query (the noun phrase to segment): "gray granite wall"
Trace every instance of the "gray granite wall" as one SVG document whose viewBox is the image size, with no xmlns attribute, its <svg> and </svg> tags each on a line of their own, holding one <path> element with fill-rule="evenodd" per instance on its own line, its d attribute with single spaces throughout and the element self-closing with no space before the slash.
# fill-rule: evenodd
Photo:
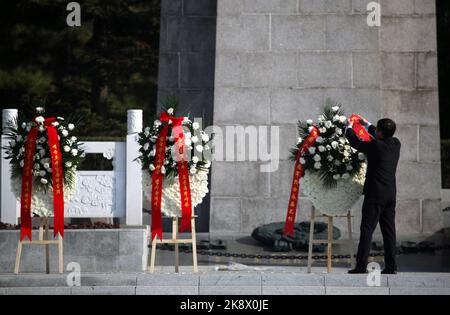
<svg viewBox="0 0 450 315">
<path fill-rule="evenodd" d="M 398 174 L 398 234 L 422 236 L 438 231 L 442 226 L 440 203 L 440 168 L 438 114 L 435 9 L 434 0 L 381 1 L 382 15 L 381 27 L 369 27 L 366 22 L 366 0 L 218 0 L 214 108 L 214 124 L 221 126 L 241 124 L 280 126 L 280 168 L 274 173 L 260 173 L 260 162 L 214 162 L 213 167 L 210 229 L 212 233 L 247 234 L 260 224 L 284 220 L 294 165 L 288 160 L 289 150 L 296 142 L 296 123 L 298 119 L 315 118 L 327 97 L 342 103 L 348 113 L 356 112 L 375 122 L 382 116 L 392 117 L 399 124 L 398 135 L 403 144 Z M 311 204 L 302 197 L 299 208 L 299 221 L 308 218 Z M 354 227 L 358 230 L 360 206 L 360 202 L 355 207 Z M 346 222 L 337 222 L 338 226 L 344 227 Z"/>
<path fill-rule="evenodd" d="M 161 19 L 158 92 L 158 100 L 168 95 L 176 95 L 181 103 L 177 114 L 203 118 L 203 127 L 213 124 L 214 80 L 216 33 L 216 20 L 217 0 L 161 0 Z M 197 222 L 198 232 L 207 232 L 209 227 L 209 194 L 196 210 L 199 215 Z M 171 222 L 163 222 L 167 229 L 171 228 Z"/>
</svg>

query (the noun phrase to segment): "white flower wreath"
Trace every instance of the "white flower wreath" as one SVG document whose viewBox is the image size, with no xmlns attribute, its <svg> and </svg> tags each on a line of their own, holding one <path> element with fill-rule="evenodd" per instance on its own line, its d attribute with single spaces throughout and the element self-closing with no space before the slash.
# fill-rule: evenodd
<svg viewBox="0 0 450 315">
<path fill-rule="evenodd" d="M 333 105 L 328 98 L 324 111 L 318 118 L 315 124 L 311 118 L 304 122 L 299 122 L 298 126 L 300 136 L 298 139 L 296 148 L 291 151 L 291 158 L 295 159 L 302 144 L 311 131 L 315 126 L 319 131 L 319 136 L 313 146 L 298 159 L 305 169 L 304 175 L 301 179 L 302 191 L 320 212 L 327 215 L 338 215 L 345 214 L 361 196 L 365 179 L 366 165 L 366 156 L 351 147 L 344 134 L 347 119 L 340 105 Z"/>
<path fill-rule="evenodd" d="M 187 153 L 192 206 L 194 207 L 200 204 L 208 192 L 208 175 L 211 162 L 204 156 L 203 151 L 209 150 L 209 146 L 210 136 L 202 130 L 197 122 L 193 122 L 186 116 L 182 124 L 184 130 L 185 140 L 185 146 Z M 175 140 L 172 134 L 171 121 L 168 121 L 169 129 L 166 141 L 166 151 L 162 171 L 164 175 L 162 194 L 161 211 L 167 216 L 181 216 L 181 203 L 179 183 L 177 163 L 172 154 L 175 149 Z M 151 191 L 151 174 L 155 167 L 156 141 L 163 127 L 163 123 L 159 120 L 155 120 L 152 127 L 146 127 L 143 132 L 139 134 L 138 141 L 140 145 L 140 159 L 143 171 L 143 192 L 144 208 L 151 209 L 150 205 Z M 166 111 L 170 116 L 175 116 L 175 111 L 172 107 Z"/>
<path fill-rule="evenodd" d="M 6 147 L 6 158 L 10 160 L 11 172 L 12 190 L 19 202 L 21 198 L 22 184 L 22 174 L 24 163 L 25 146 L 26 140 L 31 129 L 35 125 L 39 131 L 36 140 L 36 145 L 35 154 L 33 158 L 33 179 L 31 209 L 32 214 L 39 216 L 53 216 L 52 169 L 47 131 L 45 125 L 44 108 L 38 106 L 34 120 L 30 120 L 21 113 L 16 120 L 8 122 L 8 126 L 5 129 L 5 135 L 9 141 Z M 57 117 L 52 124 L 57 130 L 61 152 L 62 160 L 64 200 L 66 202 L 70 201 L 74 196 L 76 191 L 77 181 L 76 171 L 78 167 L 85 155 L 82 145 L 75 136 L 69 134 L 75 129 L 75 124 L 66 122 L 63 117 Z"/>
</svg>

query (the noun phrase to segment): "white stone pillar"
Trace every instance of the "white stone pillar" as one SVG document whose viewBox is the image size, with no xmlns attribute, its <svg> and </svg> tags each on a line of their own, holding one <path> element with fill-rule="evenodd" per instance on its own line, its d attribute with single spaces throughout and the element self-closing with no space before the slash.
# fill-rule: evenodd
<svg viewBox="0 0 450 315">
<path fill-rule="evenodd" d="M 127 127 L 126 150 L 126 225 L 142 225 L 142 178 L 141 165 L 137 158 L 139 155 L 139 145 L 137 141 L 138 133 L 143 131 L 142 130 L 143 119 L 142 121 L 143 111 L 141 110 L 133 109 L 127 111 Z"/>
<path fill-rule="evenodd" d="M 11 189 L 10 169 L 9 160 L 5 160 L 6 154 L 6 150 L 1 149 L 0 160 L 0 167 L 1 185 L 0 183 L 1 192 L 0 203 L 1 201 L 0 212 L 0 221 L 5 223 L 16 224 L 18 223 L 18 203 Z M 8 126 L 8 124 L 16 119 L 18 114 L 18 109 L 3 109 L 2 114 L 2 129 Z M 7 146 L 7 141 L 6 136 L 4 136 L 2 131 L 1 142 L 1 147 Z"/>
</svg>

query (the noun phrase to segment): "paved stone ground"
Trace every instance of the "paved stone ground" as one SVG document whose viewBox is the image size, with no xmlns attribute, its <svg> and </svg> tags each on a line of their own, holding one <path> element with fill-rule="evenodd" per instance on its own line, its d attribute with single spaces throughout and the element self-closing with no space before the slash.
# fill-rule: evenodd
<svg viewBox="0 0 450 315">
<path fill-rule="evenodd" d="M 311 295 L 400 295 L 410 294 L 431 295 L 450 295 L 450 273 L 403 273 L 381 277 L 381 285 L 377 287 L 368 287 L 365 275 L 348 275 L 345 268 L 334 268 L 333 272 L 329 274 L 325 273 L 323 268 L 313 268 L 312 274 L 307 274 L 305 268 L 277 267 L 264 266 L 243 271 L 220 271 L 219 266 L 200 266 L 200 273 L 192 273 L 189 267 L 183 265 L 179 274 L 173 273 L 173 269 L 169 267 L 160 267 L 155 274 L 141 273 L 88 273 L 82 274 L 80 287 L 68 287 L 66 283 L 67 274 L 62 275 L 24 274 L 17 275 L 9 274 L 0 274 L 0 294 L 5 295 L 30 294 L 61 295 L 91 294 L 102 295 L 164 295 L 168 294 L 179 295 L 281 295 Z"/>
</svg>

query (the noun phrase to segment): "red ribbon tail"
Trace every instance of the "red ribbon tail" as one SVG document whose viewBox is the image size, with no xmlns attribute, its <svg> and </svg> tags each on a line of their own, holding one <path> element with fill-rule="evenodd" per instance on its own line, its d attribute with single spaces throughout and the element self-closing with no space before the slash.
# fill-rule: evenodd
<svg viewBox="0 0 450 315">
<path fill-rule="evenodd" d="M 24 221 L 22 218 L 21 225 L 21 230 L 20 237 L 20 241 L 23 241 L 25 237 L 29 237 L 27 238 L 31 241 L 32 240 L 31 225 L 31 224 L 28 226 L 23 226 L 25 225 L 23 221 Z"/>
<path fill-rule="evenodd" d="M 47 126 L 47 130 L 51 156 L 52 166 L 53 194 L 54 218 L 54 238 L 59 233 L 63 239 L 64 235 L 64 196 L 63 179 L 62 162 L 62 158 L 59 144 L 58 135 L 55 127 L 50 123 Z"/>
<path fill-rule="evenodd" d="M 160 240 L 162 240 L 162 221 L 161 212 L 157 213 L 156 212 L 154 209 L 152 212 L 152 221 L 151 238 L 152 242 L 155 238 L 155 237 L 159 237 Z"/>
</svg>

